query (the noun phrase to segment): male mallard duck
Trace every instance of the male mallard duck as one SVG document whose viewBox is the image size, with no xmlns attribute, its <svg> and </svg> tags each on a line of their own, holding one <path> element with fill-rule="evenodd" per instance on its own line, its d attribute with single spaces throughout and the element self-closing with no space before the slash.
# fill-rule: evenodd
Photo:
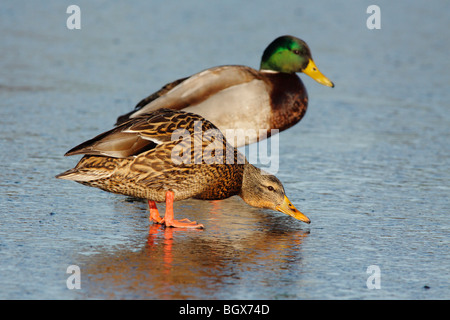
<svg viewBox="0 0 450 320">
<path fill-rule="evenodd" d="M 275 177 L 251 165 L 239 151 L 227 143 L 221 132 L 210 122 L 198 115 L 169 109 L 161 109 L 150 113 L 137 116 L 122 124 L 83 143 L 67 152 L 65 156 L 85 154 L 76 167 L 56 176 L 56 178 L 71 180 L 90 186 L 97 187 L 106 191 L 147 199 L 150 212 L 150 220 L 170 227 L 203 228 L 201 224 L 187 220 L 173 220 L 173 201 L 191 198 L 210 200 L 221 200 L 238 194 L 247 204 L 255 207 L 272 209 L 288 214 L 299 220 L 310 223 L 309 219 L 294 207 L 287 197 L 280 181 Z M 166 202 L 166 212 L 163 220 L 159 215 L 155 202 Z"/>
<path fill-rule="evenodd" d="M 322 84 L 331 87 L 335 87 L 333 83 L 320 72 L 313 61 L 309 47 L 305 42 L 292 36 L 283 36 L 274 40 L 265 50 L 263 54 L 259 71 L 246 66 L 232 65 L 211 68 L 186 78 L 180 79 L 166 85 L 160 90 L 139 102 L 133 111 L 119 117 L 116 124 L 120 124 L 129 119 L 162 108 L 181 110 L 198 114 L 212 122 L 225 134 L 227 129 L 243 129 L 247 137 L 238 137 L 237 141 L 228 140 L 232 145 L 239 147 L 259 140 L 261 132 L 265 134 L 261 138 L 269 137 L 272 129 L 284 130 L 299 122 L 306 112 L 308 100 L 306 89 L 296 72 L 303 72 Z"/>
</svg>

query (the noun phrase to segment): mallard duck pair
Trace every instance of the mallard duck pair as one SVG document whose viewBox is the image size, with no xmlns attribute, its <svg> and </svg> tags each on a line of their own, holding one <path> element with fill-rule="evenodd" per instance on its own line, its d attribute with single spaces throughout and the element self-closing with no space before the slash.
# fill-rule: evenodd
<svg viewBox="0 0 450 320">
<path fill-rule="evenodd" d="M 173 202 L 189 198 L 209 200 L 218 200 L 238 195 L 248 204 L 255 207 L 273 209 L 287 214 L 303 222 L 310 223 L 309 219 L 291 204 L 280 181 L 275 177 L 250 164 L 235 147 L 255 142 L 271 134 L 271 129 L 285 130 L 301 120 L 306 111 L 308 99 L 304 85 L 295 73 L 304 72 L 320 83 L 331 87 L 335 86 L 317 68 L 311 56 L 310 50 L 305 42 L 292 36 L 284 36 L 276 39 L 267 47 L 263 54 L 259 71 L 245 66 L 224 66 L 208 69 L 192 76 L 172 82 L 140 102 L 133 111 L 118 118 L 116 127 L 70 150 L 66 155 L 85 154 L 76 167 L 56 176 L 62 179 L 72 180 L 111 192 L 147 199 L 149 207 L 151 221 L 170 227 L 203 228 L 202 224 L 186 220 L 174 220 Z M 256 134 L 239 140 L 227 141 L 222 133 L 228 129 L 248 129 Z M 165 202 L 167 207 L 164 218 L 160 217 L 155 202 Z M 268 130 L 264 136 L 260 136 L 262 129 Z"/>
</svg>

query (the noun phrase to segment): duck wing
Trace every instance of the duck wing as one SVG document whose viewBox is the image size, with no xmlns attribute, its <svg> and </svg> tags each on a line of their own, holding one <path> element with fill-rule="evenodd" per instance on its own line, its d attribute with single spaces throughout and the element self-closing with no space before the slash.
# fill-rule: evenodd
<svg viewBox="0 0 450 320">
<path fill-rule="evenodd" d="M 172 135 L 176 129 L 183 129 L 192 130 L 194 121 L 204 121 L 203 118 L 194 114 L 182 112 L 175 112 L 169 109 L 161 109 L 150 114 L 143 114 L 138 117 L 129 120 L 116 127 L 78 145 L 67 152 L 65 156 L 81 154 L 90 155 L 100 155 L 118 158 L 125 158 L 135 156 L 152 149 L 161 144 L 172 142 Z"/>
<path fill-rule="evenodd" d="M 185 78 L 179 79 L 170 83 L 169 83 L 164 86 L 159 90 L 156 92 L 143 99 L 137 104 L 133 110 L 123 115 L 119 116 L 116 122 L 116 126 L 121 124 L 129 120 L 130 119 L 132 114 L 140 110 L 148 104 L 167 93 L 179 84 L 185 80 L 189 78 L 187 77 Z"/>
<path fill-rule="evenodd" d="M 145 113 L 164 108 L 179 110 L 195 105 L 199 104 L 219 92 L 231 87 L 250 82 L 256 78 L 260 78 L 258 71 L 246 66 L 229 65 L 227 66 L 221 66 L 208 69 L 193 75 L 187 78 L 180 79 L 166 85 L 160 90 L 139 102 L 135 109 L 128 113 L 119 117 L 117 121 L 116 125 Z"/>
</svg>

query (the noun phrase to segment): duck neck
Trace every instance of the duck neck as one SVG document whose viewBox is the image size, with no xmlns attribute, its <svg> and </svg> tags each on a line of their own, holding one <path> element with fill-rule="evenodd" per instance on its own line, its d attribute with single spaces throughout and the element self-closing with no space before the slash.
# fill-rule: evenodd
<svg viewBox="0 0 450 320">
<path fill-rule="evenodd" d="M 262 170 L 258 168 L 247 162 L 245 163 L 243 173 L 242 184 L 241 189 L 239 195 L 246 203 L 252 206 L 256 206 L 256 200 L 254 196 L 258 191 L 261 186 L 257 182 L 262 173 Z"/>
<path fill-rule="evenodd" d="M 280 72 L 262 72 L 267 79 L 271 86 L 270 93 L 270 97 L 272 112 L 271 127 L 279 129 L 281 131 L 290 127 L 302 119 L 306 112 L 308 103 L 308 97 L 306 89 L 303 83 L 298 76 L 294 73 L 289 74 Z"/>
</svg>

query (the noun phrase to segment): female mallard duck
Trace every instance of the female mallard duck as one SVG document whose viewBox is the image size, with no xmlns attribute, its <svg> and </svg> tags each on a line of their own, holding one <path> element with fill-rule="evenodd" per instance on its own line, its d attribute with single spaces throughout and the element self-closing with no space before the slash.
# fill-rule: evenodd
<svg viewBox="0 0 450 320">
<path fill-rule="evenodd" d="M 162 108 L 167 108 L 195 113 L 200 115 L 212 122 L 225 134 L 227 129 L 242 129 L 247 133 L 246 137 L 239 137 L 237 141 L 228 142 L 237 147 L 258 141 L 260 138 L 269 137 L 272 129 L 284 130 L 299 122 L 306 112 L 308 100 L 306 89 L 296 72 L 303 72 L 322 84 L 331 87 L 335 87 L 333 83 L 320 72 L 313 61 L 309 47 L 305 42 L 292 36 L 283 36 L 276 39 L 265 49 L 261 62 L 259 71 L 246 66 L 221 66 L 208 69 L 187 78 L 180 79 L 166 85 L 162 89 L 139 102 L 133 111 L 119 117 L 116 124 L 120 124 L 129 119 Z"/>
<path fill-rule="evenodd" d="M 203 228 L 203 225 L 187 220 L 174 220 L 173 211 L 173 201 L 191 198 L 210 200 L 221 200 L 238 194 L 248 205 L 260 208 L 268 208 L 288 214 L 299 220 L 310 223 L 309 219 L 294 207 L 287 197 L 280 181 L 275 177 L 251 165 L 239 151 L 227 143 L 221 132 L 210 122 L 198 115 L 169 109 L 162 109 L 135 117 L 111 130 L 83 143 L 67 152 L 65 156 L 85 154 L 76 167 L 56 176 L 57 178 L 71 180 L 90 186 L 97 187 L 106 191 L 147 199 L 150 212 L 150 220 L 170 227 Z M 166 210 L 164 218 L 159 217 L 155 202 L 166 202 Z"/>
</svg>

